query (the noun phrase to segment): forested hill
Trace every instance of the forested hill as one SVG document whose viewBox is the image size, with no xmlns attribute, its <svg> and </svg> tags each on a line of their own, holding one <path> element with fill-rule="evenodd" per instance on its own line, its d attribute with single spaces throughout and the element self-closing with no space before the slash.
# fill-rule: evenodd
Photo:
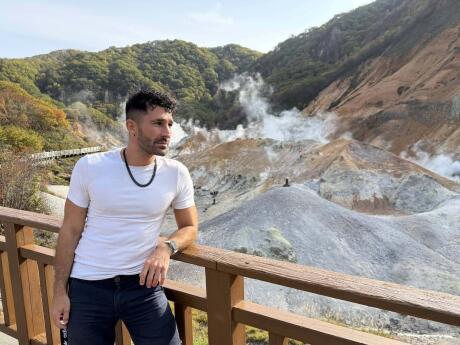
<svg viewBox="0 0 460 345">
<path fill-rule="evenodd" d="M 130 93 L 142 87 L 153 87 L 174 93 L 177 98 L 189 101 L 210 98 L 216 91 L 220 82 L 245 69 L 261 54 L 236 45 L 231 45 L 214 49 L 201 48 L 192 43 L 176 40 L 168 41 L 157 41 L 120 48 L 113 47 L 97 53 L 70 51 L 56 52 L 51 54 L 34 57 L 26 60 L 38 67 L 35 76 L 35 84 L 41 91 L 60 101 L 67 102 L 75 98 L 77 93 L 85 91 L 87 100 L 106 102 L 123 99 Z"/>
<path fill-rule="evenodd" d="M 236 45 L 208 49 L 199 47 L 194 44 L 178 40 L 156 41 L 121 48 L 112 47 L 101 52 L 93 53 L 74 50 L 59 51 L 24 59 L 0 59 L 0 79 L 18 83 L 28 92 L 38 97 L 41 93 L 66 104 L 75 100 L 89 102 L 101 110 L 115 116 L 112 106 L 117 101 L 124 100 L 128 94 L 142 87 L 153 87 L 170 92 L 184 102 L 203 101 L 209 100 L 215 93 L 220 82 L 244 70 L 262 54 Z"/>
<path fill-rule="evenodd" d="M 273 100 L 280 105 L 303 108 L 309 104 L 320 91 L 336 80 L 356 73 L 358 67 L 374 57 L 391 53 L 404 60 L 415 46 L 428 38 L 433 38 L 447 28 L 457 25 L 460 21 L 460 0 L 378 0 L 370 4 L 356 9 L 348 13 L 337 15 L 323 26 L 308 29 L 302 34 L 292 37 L 281 43 L 272 51 L 260 58 L 251 69 L 259 72 L 274 88 Z"/>
<path fill-rule="evenodd" d="M 186 118 L 194 117 L 209 126 L 216 125 L 216 107 L 226 108 L 219 104 L 213 107 L 213 98 L 221 82 L 246 69 L 262 54 L 234 44 L 215 48 L 201 48 L 192 43 L 176 40 L 150 42 L 122 48 L 113 47 L 97 53 L 69 50 L 58 51 L 25 59 L 0 59 L 0 80 L 20 84 L 3 84 L 3 93 L 0 92 L 0 102 L 6 94 L 26 94 L 39 103 L 44 101 L 62 110 L 72 117 L 68 106 L 76 102 L 83 102 L 89 109 L 89 115 L 100 127 L 106 125 L 114 127 L 113 120 L 120 116 L 120 106 L 126 99 L 128 94 L 141 88 L 153 88 L 169 92 L 180 100 L 180 115 Z M 0 129 L 14 124 L 15 112 L 10 109 L 3 108 L 4 117 L 0 116 Z M 39 139 L 40 145 L 35 144 L 30 148 L 45 147 L 56 147 L 58 142 L 47 143 L 46 139 Z M 22 126 L 20 121 L 19 126 L 26 130 L 40 131 L 29 124 Z M 3 135 L 3 142 L 10 143 L 12 139 Z M 0 133 L 0 143 L 2 138 L 3 129 Z"/>
</svg>

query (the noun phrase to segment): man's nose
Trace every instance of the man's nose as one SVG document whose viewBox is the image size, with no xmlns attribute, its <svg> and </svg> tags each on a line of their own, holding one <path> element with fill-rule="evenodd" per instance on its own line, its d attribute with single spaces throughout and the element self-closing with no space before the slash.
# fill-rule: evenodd
<svg viewBox="0 0 460 345">
<path fill-rule="evenodd" d="M 166 137 L 170 137 L 172 132 L 172 128 L 168 125 L 163 127 L 162 135 Z"/>
</svg>

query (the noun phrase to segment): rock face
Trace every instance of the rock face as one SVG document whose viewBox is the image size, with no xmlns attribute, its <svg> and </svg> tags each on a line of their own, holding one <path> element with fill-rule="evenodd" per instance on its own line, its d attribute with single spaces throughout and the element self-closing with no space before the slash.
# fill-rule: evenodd
<svg viewBox="0 0 460 345">
<path fill-rule="evenodd" d="M 332 146 L 323 148 L 322 152 L 330 152 L 333 148 L 332 160 L 319 176 L 319 192 L 321 196 L 349 208 L 371 213 L 417 213 L 431 210 L 442 202 L 455 196 L 459 188 L 456 184 L 440 177 L 422 168 L 375 147 L 357 142 L 349 142 L 339 141 L 328 145 Z M 325 160 L 329 157 L 319 155 Z"/>
<path fill-rule="evenodd" d="M 410 150 L 412 146 L 418 142 L 423 142 L 425 151 L 431 153 L 442 152 L 460 156 L 460 115 L 459 108 L 460 86 L 460 38 L 458 34 L 460 27 L 458 21 L 442 31 L 436 30 L 427 34 L 425 27 L 432 25 L 431 21 L 438 20 L 446 13 L 437 13 L 437 17 L 429 16 L 415 25 L 400 41 L 392 43 L 382 55 L 365 61 L 353 72 L 334 81 L 319 94 L 304 110 L 305 114 L 312 114 L 327 110 L 337 112 L 341 120 L 341 126 L 336 135 L 348 131 L 353 132 L 353 138 L 383 148 L 396 154 Z M 456 2 L 444 7 L 440 10 L 460 13 L 460 5 Z"/>
<path fill-rule="evenodd" d="M 415 175 L 410 175 L 402 179 L 394 192 L 394 196 L 391 201 L 395 208 L 408 212 L 415 213 L 430 211 L 443 202 L 453 197 L 455 194 L 438 184 L 433 178 L 428 175 Z"/>
<path fill-rule="evenodd" d="M 227 141 L 201 135 L 195 141 L 193 136 L 184 141 L 177 149 L 179 159 L 189 167 L 196 186 L 196 199 L 200 215 L 200 243 L 231 250 L 314 266 L 340 272 L 455 294 L 460 293 L 460 263 L 456 253 L 460 252 L 458 224 L 460 224 L 460 187 L 456 182 L 440 176 L 420 166 L 373 145 L 354 140 L 340 139 L 324 144 L 312 140 L 280 141 L 269 139 L 240 139 Z M 245 298 L 315 317 L 334 319 L 362 327 L 371 319 L 393 330 L 410 332 L 420 330 L 447 331 L 448 327 L 441 326 L 334 300 L 271 285 L 248 279 Z M 172 277 L 200 285 L 204 284 L 203 271 L 175 263 L 171 270 Z M 218 191 L 215 206 L 211 201 L 210 193 Z M 282 188 L 287 177 L 291 186 Z"/>
</svg>

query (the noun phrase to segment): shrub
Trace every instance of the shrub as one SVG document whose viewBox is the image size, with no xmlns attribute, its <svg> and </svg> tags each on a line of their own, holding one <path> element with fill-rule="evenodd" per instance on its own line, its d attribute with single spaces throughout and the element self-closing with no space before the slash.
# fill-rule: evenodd
<svg viewBox="0 0 460 345">
<path fill-rule="evenodd" d="M 32 130 L 11 125 L 0 128 L 0 143 L 5 145 L 9 145 L 15 149 L 22 151 L 41 151 L 44 146 L 44 139 L 39 134 Z"/>
<path fill-rule="evenodd" d="M 38 165 L 34 165 L 31 161 L 4 149 L 0 151 L 0 206 L 8 207 L 18 209 L 39 212 L 46 212 L 47 208 L 41 200 L 39 194 L 40 186 L 43 176 L 43 171 Z"/>
</svg>

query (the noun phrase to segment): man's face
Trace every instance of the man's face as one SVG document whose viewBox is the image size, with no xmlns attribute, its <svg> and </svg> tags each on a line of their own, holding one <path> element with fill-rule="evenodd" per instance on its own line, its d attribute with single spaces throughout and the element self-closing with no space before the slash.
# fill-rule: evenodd
<svg viewBox="0 0 460 345">
<path fill-rule="evenodd" d="M 171 129 L 173 122 L 172 114 L 168 112 L 163 108 L 158 106 L 153 109 L 148 111 L 145 115 L 140 116 L 137 122 L 137 129 L 135 139 L 137 141 L 139 148 L 148 154 L 163 156 L 167 153 L 171 137 Z"/>
</svg>

